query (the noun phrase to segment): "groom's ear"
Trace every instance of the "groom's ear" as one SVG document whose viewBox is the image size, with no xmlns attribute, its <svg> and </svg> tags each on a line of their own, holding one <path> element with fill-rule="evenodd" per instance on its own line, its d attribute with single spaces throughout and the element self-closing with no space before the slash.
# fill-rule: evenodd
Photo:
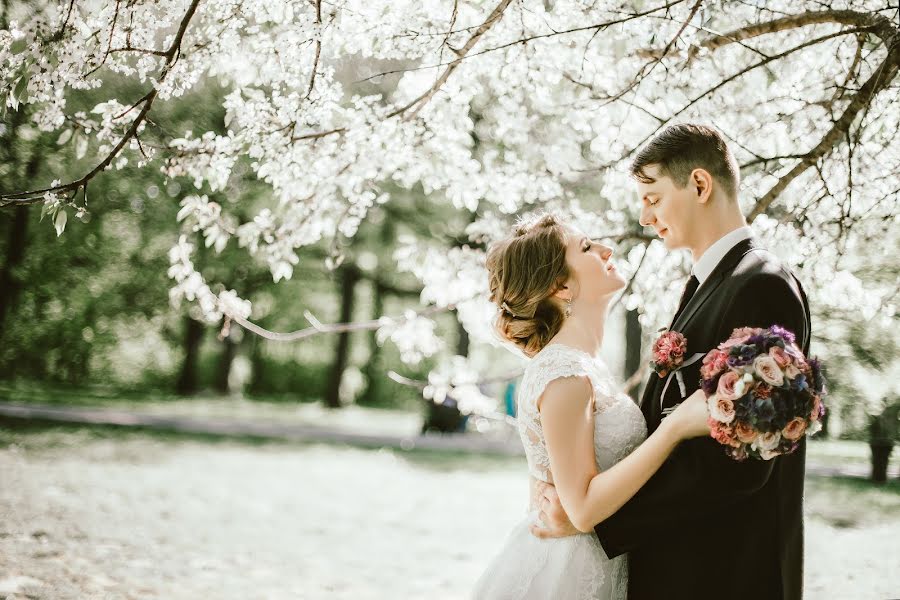
<svg viewBox="0 0 900 600">
<path fill-rule="evenodd" d="M 701 168 L 697 168 L 692 171 L 690 175 L 689 185 L 697 195 L 697 199 L 701 204 L 705 204 L 711 196 L 713 187 L 713 179 L 709 172 Z"/>
</svg>

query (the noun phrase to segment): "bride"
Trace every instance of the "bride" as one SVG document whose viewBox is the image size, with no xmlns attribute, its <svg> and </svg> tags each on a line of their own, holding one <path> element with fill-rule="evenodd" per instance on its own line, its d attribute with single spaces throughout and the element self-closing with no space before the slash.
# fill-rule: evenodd
<svg viewBox="0 0 900 600">
<path fill-rule="evenodd" d="M 599 355 L 610 298 L 626 284 L 611 262 L 612 249 L 596 242 L 549 214 L 516 226 L 513 236 L 491 247 L 487 259 L 491 299 L 499 308 L 495 326 L 499 334 L 530 357 L 517 397 L 518 425 L 532 478 L 554 484 L 567 515 L 581 534 L 561 538 L 539 539 L 529 529 L 541 526 L 534 484 L 527 518 L 514 528 L 503 547 L 476 584 L 474 598 L 479 599 L 625 600 L 627 581 L 626 555 L 608 560 L 592 528 L 615 512 L 641 488 L 682 440 L 708 434 L 706 401 L 701 390 L 686 400 L 647 438 L 645 420 L 638 406 L 618 388 Z"/>
</svg>

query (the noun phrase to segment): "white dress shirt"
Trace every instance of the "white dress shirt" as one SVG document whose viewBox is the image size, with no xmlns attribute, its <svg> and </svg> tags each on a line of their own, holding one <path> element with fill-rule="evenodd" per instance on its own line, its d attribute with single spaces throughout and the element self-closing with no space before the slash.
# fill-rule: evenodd
<svg viewBox="0 0 900 600">
<path fill-rule="evenodd" d="M 720 261 L 724 258 L 727 253 L 739 243 L 754 236 L 752 230 L 749 226 L 743 226 L 728 233 L 711 245 L 696 262 L 692 268 L 692 274 L 698 279 L 700 286 L 706 281 Z"/>
</svg>

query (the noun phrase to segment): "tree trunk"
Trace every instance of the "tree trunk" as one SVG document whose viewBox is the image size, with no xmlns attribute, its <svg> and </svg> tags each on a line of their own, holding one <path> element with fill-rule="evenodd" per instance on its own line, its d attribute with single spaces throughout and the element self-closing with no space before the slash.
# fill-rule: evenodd
<svg viewBox="0 0 900 600">
<path fill-rule="evenodd" d="M 0 339 L 2 339 L 7 317 L 12 312 L 23 284 L 14 272 L 23 261 L 26 249 L 29 211 L 27 206 L 15 206 L 9 229 L 6 250 L 6 260 L 0 272 Z M 21 158 L 16 145 L 12 143 L 20 126 L 26 119 L 24 107 L 12 115 L 7 133 L 2 140 L 3 148 L 3 159 L 15 165 L 20 162 Z M 26 187 L 36 178 L 43 156 L 39 145 L 26 162 L 23 175 Z M 17 182 L 20 171 L 14 166 L 13 171 L 14 175 L 11 182 L 21 187 Z M 6 17 L 6 4 L 4 4 L 3 21 Z"/>
<path fill-rule="evenodd" d="M 350 332 L 340 332 L 338 336 L 334 357 L 325 394 L 325 405 L 330 408 L 339 408 L 341 404 L 339 393 L 342 377 L 347 365 L 350 351 Z M 359 280 L 359 273 L 353 265 L 339 270 L 339 278 L 341 302 L 341 308 L 339 322 L 345 323 L 352 321 L 356 285 Z"/>
<path fill-rule="evenodd" d="M 470 340 L 468 332 L 458 318 L 458 314 L 454 310 L 454 315 L 457 316 L 456 326 L 457 328 L 457 338 L 456 355 L 466 357 L 468 357 L 470 348 Z"/>
<path fill-rule="evenodd" d="M 890 456 L 892 452 L 892 445 L 884 443 L 880 444 L 870 443 L 871 457 L 871 473 L 870 478 L 874 483 L 883 484 L 887 482 L 887 474 Z"/>
<path fill-rule="evenodd" d="M 625 318 L 625 336 L 626 340 L 625 349 L 625 354 L 624 377 L 628 378 L 641 368 L 641 342 L 642 332 L 639 320 L 639 314 L 637 310 L 627 310 Z M 629 393 L 636 400 L 640 399 L 641 385 L 633 387 Z"/>
<path fill-rule="evenodd" d="M 265 386 L 265 360 L 263 348 L 266 339 L 256 335 L 252 335 L 249 340 L 249 356 L 251 372 L 250 380 L 248 390 L 250 394 L 258 394 L 272 391 Z"/>
<path fill-rule="evenodd" d="M 180 395 L 194 395 L 198 390 L 198 371 L 199 353 L 204 331 L 204 325 L 189 316 L 185 316 L 185 332 L 184 343 L 185 355 L 180 375 L 176 384 L 176 392 Z"/>
<path fill-rule="evenodd" d="M 14 274 L 15 270 L 21 263 L 24 258 L 28 223 L 28 207 L 19 205 L 15 208 L 9 230 L 6 251 L 6 259 L 0 272 L 0 339 L 2 339 L 6 317 L 11 312 L 21 288 L 21 282 Z"/>
<path fill-rule="evenodd" d="M 219 393 L 225 395 L 230 394 L 229 380 L 229 376 L 233 362 L 236 356 L 238 344 L 234 341 L 233 337 L 229 335 L 222 339 L 222 349 L 216 371 L 214 383 L 214 389 Z"/>
<path fill-rule="evenodd" d="M 377 343 L 377 330 L 372 329 L 368 333 L 369 358 L 363 368 L 363 373 L 366 380 L 366 388 L 360 399 L 360 404 L 371 405 L 377 404 L 380 396 L 381 383 L 384 376 L 381 366 L 382 347 Z M 385 290 L 376 279 L 373 284 L 372 320 L 377 319 L 383 315 Z"/>
</svg>

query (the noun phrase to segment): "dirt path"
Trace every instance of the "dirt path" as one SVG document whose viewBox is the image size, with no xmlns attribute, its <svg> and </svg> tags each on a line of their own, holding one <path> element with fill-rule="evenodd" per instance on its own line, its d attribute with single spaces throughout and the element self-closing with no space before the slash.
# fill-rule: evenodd
<svg viewBox="0 0 900 600">
<path fill-rule="evenodd" d="M 521 518 L 527 490 L 523 458 L 360 449 L 331 445 L 249 444 L 226 440 L 209 442 L 133 435 L 50 430 L 31 434 L 5 433 L 0 455 L 0 593 L 12 599 L 163 599 L 168 600 L 323 599 L 352 600 L 415 598 L 438 600 L 463 598 L 514 523 Z M 807 518 L 807 598 L 887 598 L 900 589 L 892 554 L 900 526 L 884 522 L 883 509 L 897 515 L 896 502 L 860 504 L 856 494 L 839 500 L 830 487 L 807 499 L 813 511 Z M 850 525 L 825 520 L 836 500 L 857 520 Z"/>
</svg>

